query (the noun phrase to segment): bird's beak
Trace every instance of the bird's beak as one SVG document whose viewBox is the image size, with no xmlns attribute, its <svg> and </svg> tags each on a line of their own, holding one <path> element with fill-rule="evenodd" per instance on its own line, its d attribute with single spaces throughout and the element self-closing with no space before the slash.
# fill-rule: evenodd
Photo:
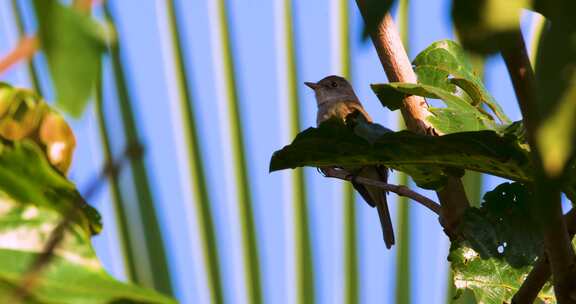
<svg viewBox="0 0 576 304">
<path fill-rule="evenodd" d="M 320 85 L 316 83 L 312 82 L 304 82 L 304 84 L 314 90 L 318 89 L 319 87 L 320 89 Z"/>
</svg>

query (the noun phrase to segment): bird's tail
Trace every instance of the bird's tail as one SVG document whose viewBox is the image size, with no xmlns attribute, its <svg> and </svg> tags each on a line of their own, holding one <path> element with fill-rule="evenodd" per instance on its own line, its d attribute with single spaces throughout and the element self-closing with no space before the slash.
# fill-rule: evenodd
<svg viewBox="0 0 576 304">
<path fill-rule="evenodd" d="M 367 186 L 357 182 L 353 177 L 351 181 L 354 187 L 369 205 L 377 208 L 381 224 L 382 232 L 386 247 L 389 249 L 395 244 L 395 240 L 392 222 L 387 201 L 387 193 L 380 188 L 372 186 Z M 382 166 L 366 166 L 355 172 L 356 175 L 384 182 L 387 182 L 388 177 L 388 173 L 386 168 Z"/>
<path fill-rule="evenodd" d="M 387 248 L 390 249 L 395 243 L 395 239 L 393 227 L 389 209 L 387 201 L 386 193 L 384 191 L 380 191 L 380 194 L 375 198 L 376 206 L 379 216 L 381 224 L 384 241 Z"/>
</svg>

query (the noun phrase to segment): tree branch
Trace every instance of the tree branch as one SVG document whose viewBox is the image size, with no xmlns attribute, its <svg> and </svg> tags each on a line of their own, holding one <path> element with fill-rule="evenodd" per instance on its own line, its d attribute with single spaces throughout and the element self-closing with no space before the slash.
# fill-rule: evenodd
<svg viewBox="0 0 576 304">
<path fill-rule="evenodd" d="M 0 59 L 0 74 L 4 73 L 4 72 L 17 63 L 22 60 L 28 59 L 35 53 L 39 46 L 38 40 L 36 36 L 26 37 L 21 39 L 16 47 L 8 54 L 4 58 Z"/>
<path fill-rule="evenodd" d="M 371 38 L 388 79 L 391 82 L 398 82 L 417 83 L 417 78 L 413 70 L 412 65 L 404 48 L 401 39 L 391 16 L 387 13 L 375 31 L 370 32 Z M 464 212 L 469 206 L 469 202 L 467 198 L 461 181 L 457 178 L 449 178 L 447 183 L 443 189 L 437 192 L 442 207 L 440 215 L 440 221 L 447 235 L 452 236 L 461 219 Z M 404 98 L 401 110 L 402 115 L 408 129 L 416 133 L 432 135 L 441 135 L 426 119 L 433 114 L 428 110 L 428 105 L 423 97 L 412 95 Z M 361 13 L 365 19 L 368 14 L 364 0 L 356 0 Z"/>
<path fill-rule="evenodd" d="M 530 145 L 532 161 L 536 169 L 536 180 L 534 187 L 536 199 L 532 204 L 544 231 L 544 243 L 545 249 L 553 276 L 554 290 L 559 303 L 576 303 L 570 296 L 575 284 L 576 272 L 576 256 L 572 247 L 561 208 L 560 182 L 546 175 L 542 165 L 541 156 L 535 141 L 535 135 L 541 120 L 540 113 L 536 97 L 536 86 L 534 76 L 521 32 L 517 30 L 511 38 L 501 42 L 500 49 L 510 75 L 523 117 L 524 125 L 527 131 L 527 137 Z"/>
<path fill-rule="evenodd" d="M 399 185 L 394 185 L 371 179 L 359 176 L 354 177 L 348 172 L 344 170 L 339 169 L 327 168 L 323 168 L 323 171 L 326 177 L 330 177 L 348 181 L 354 181 L 359 183 L 380 188 L 387 191 L 393 192 L 400 196 L 407 197 L 420 204 L 437 214 L 440 214 L 441 210 L 441 206 L 434 201 L 412 190 L 405 186 Z"/>
<path fill-rule="evenodd" d="M 526 278 L 520 288 L 514 296 L 512 300 L 512 304 L 530 303 L 534 303 L 539 292 L 550 278 L 551 274 L 550 269 L 550 265 L 546 254 L 542 254 L 535 263 L 531 271 Z M 568 233 L 571 239 L 576 235 L 576 208 L 572 208 L 564 217 L 566 222 Z"/>
</svg>

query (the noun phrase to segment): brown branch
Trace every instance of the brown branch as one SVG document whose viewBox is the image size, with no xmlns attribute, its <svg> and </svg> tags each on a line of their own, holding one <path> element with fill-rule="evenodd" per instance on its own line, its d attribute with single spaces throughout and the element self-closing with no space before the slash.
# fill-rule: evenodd
<svg viewBox="0 0 576 304">
<path fill-rule="evenodd" d="M 33 36 L 27 37 L 21 39 L 16 47 L 8 54 L 4 58 L 0 59 L 0 75 L 6 71 L 11 67 L 22 60 L 30 58 L 38 49 L 39 45 L 37 37 Z"/>
<path fill-rule="evenodd" d="M 62 219 L 51 232 L 43 250 L 31 264 L 28 269 L 24 274 L 19 286 L 15 287 L 11 303 L 21 303 L 26 301 L 31 295 L 31 290 L 37 285 L 42 273 L 55 256 L 55 251 L 64 239 L 65 233 L 68 228 L 81 213 L 82 206 L 88 203 L 80 196 L 80 199 L 74 202 L 67 212 L 64 214 Z M 105 184 L 106 179 L 110 176 L 117 176 L 120 170 L 129 159 L 133 157 L 141 157 L 143 149 L 139 146 L 129 146 L 119 160 L 105 164 L 98 175 L 90 182 L 85 194 L 85 199 L 88 200 Z"/>
<path fill-rule="evenodd" d="M 387 191 L 392 192 L 400 196 L 407 197 L 420 204 L 437 214 L 440 214 L 441 210 L 441 206 L 432 200 L 402 185 L 395 185 L 359 176 L 354 177 L 345 170 L 328 168 L 323 168 L 323 171 L 326 177 L 330 177 L 348 181 L 352 181 L 353 178 L 355 182 L 380 188 Z"/>
<path fill-rule="evenodd" d="M 512 300 L 512 304 L 534 303 L 540 291 L 549 279 L 551 275 L 549 262 L 547 257 L 544 253 L 535 263 L 532 269 L 515 295 Z M 576 231 L 576 208 L 573 208 L 564 216 L 570 239 L 574 238 Z"/>
<path fill-rule="evenodd" d="M 572 247 L 561 208 L 560 182 L 546 175 L 542 165 L 541 156 L 535 141 L 535 135 L 541 119 L 540 112 L 536 98 L 536 86 L 534 76 L 521 32 L 518 30 L 505 41 L 501 41 L 500 50 L 508 69 L 523 117 L 524 125 L 527 131 L 527 136 L 531 149 L 532 161 L 536 169 L 536 180 L 534 187 L 536 199 L 533 203 L 534 210 L 539 214 L 538 218 L 544 231 L 544 242 L 545 250 L 551 268 L 555 293 L 559 303 L 576 303 L 576 299 L 571 299 L 570 294 L 574 289 L 576 282 L 576 256 Z M 540 269 L 545 266 L 537 265 Z"/>
<path fill-rule="evenodd" d="M 386 14 L 375 32 L 371 30 L 370 35 L 384 70 L 390 82 L 399 82 L 416 83 L 417 79 L 410 61 L 403 46 L 401 39 L 391 16 Z M 441 223 L 444 228 L 447 235 L 452 236 L 461 219 L 464 212 L 469 205 L 462 183 L 459 178 L 449 178 L 447 183 L 443 189 L 437 192 L 442 207 L 440 217 Z M 441 135 L 426 119 L 432 115 L 424 98 L 419 96 L 411 95 L 404 98 L 401 110 L 402 115 L 408 129 L 416 133 L 432 135 Z M 365 0 L 356 0 L 358 6 L 362 15 L 366 18 L 367 14 Z"/>
</svg>

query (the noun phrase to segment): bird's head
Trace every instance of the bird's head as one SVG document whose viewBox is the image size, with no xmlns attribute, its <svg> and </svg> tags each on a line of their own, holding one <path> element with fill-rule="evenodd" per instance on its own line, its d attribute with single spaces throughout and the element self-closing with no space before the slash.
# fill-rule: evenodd
<svg viewBox="0 0 576 304">
<path fill-rule="evenodd" d="M 349 101 L 358 100 L 358 99 L 352 87 L 348 81 L 344 78 L 336 75 L 332 75 L 324 78 L 317 83 L 311 82 L 304 82 L 307 86 L 314 90 L 318 106 L 319 105 L 329 102 L 338 101 Z"/>
</svg>

